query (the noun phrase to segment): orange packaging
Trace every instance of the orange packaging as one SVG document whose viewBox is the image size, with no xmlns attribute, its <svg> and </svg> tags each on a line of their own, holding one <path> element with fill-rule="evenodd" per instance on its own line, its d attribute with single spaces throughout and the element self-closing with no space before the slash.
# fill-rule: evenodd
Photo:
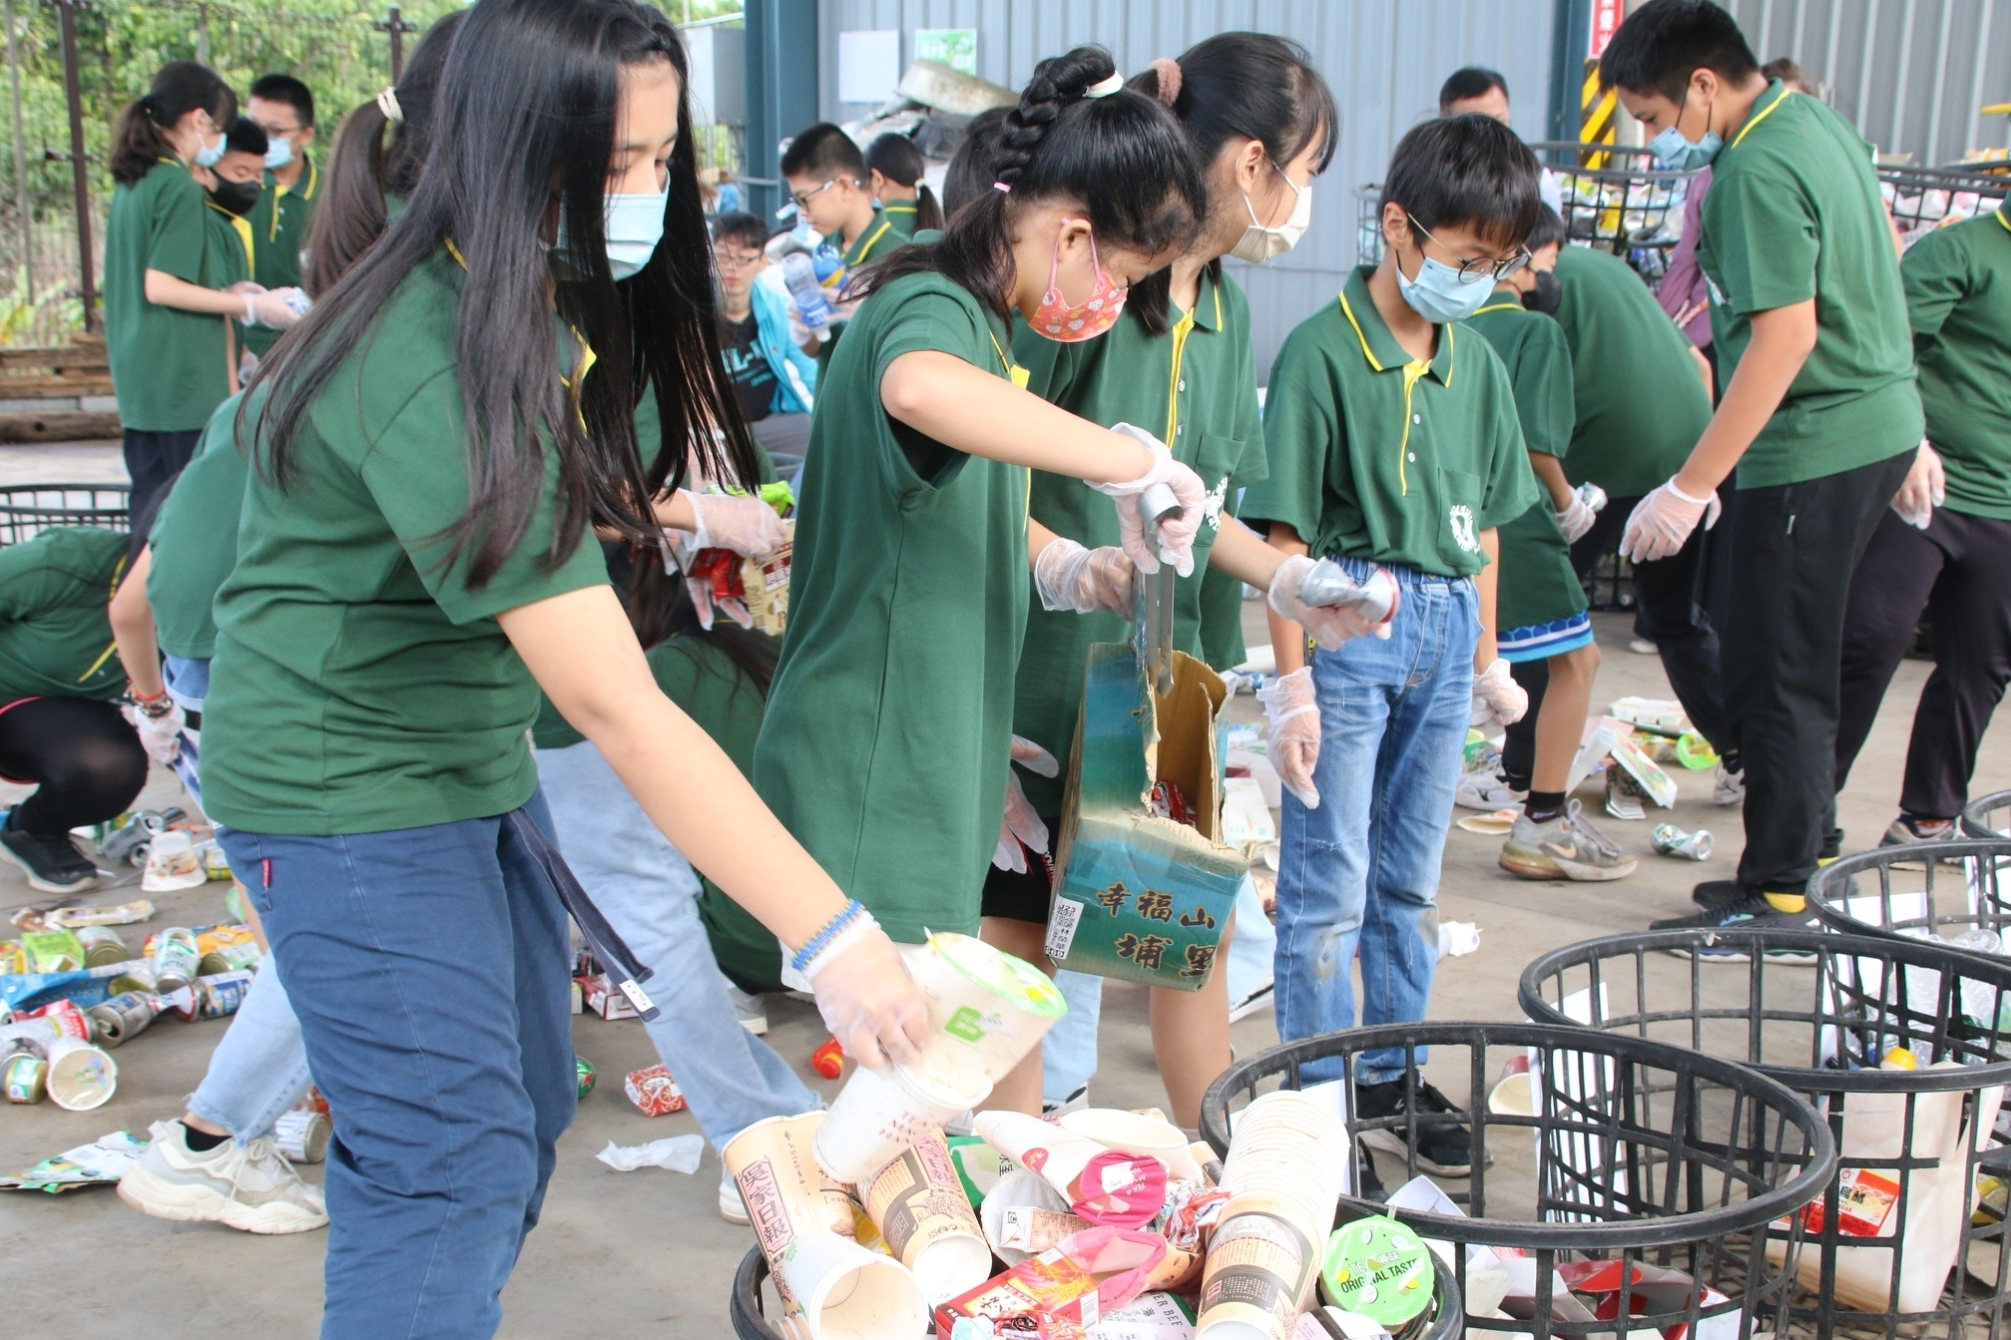
<svg viewBox="0 0 2011 1340">
<path fill-rule="evenodd" d="M 647 1116 L 656 1117 L 684 1110 L 689 1105 L 665 1066 L 659 1064 L 631 1072 L 625 1077 L 624 1089 L 631 1102 Z"/>
</svg>

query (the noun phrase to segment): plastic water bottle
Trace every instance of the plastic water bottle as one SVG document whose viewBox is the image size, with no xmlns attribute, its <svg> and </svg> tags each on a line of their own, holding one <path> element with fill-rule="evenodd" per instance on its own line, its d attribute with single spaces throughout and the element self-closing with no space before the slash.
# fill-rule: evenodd
<svg viewBox="0 0 2011 1340">
<path fill-rule="evenodd" d="M 1595 514 L 1603 510 L 1609 500 L 1604 490 L 1594 483 L 1588 481 L 1579 485 L 1575 491 L 1580 500 Z"/>
<path fill-rule="evenodd" d="M 814 332 L 820 341 L 828 339 L 832 310 L 818 281 L 811 258 L 799 252 L 787 256 L 783 263 L 784 280 L 805 326 Z"/>
</svg>

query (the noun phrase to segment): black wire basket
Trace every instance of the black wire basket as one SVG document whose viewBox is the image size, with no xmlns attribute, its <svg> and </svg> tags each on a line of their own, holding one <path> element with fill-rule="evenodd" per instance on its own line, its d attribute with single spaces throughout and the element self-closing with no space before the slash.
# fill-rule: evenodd
<svg viewBox="0 0 2011 1340">
<path fill-rule="evenodd" d="M 1953 165 L 1927 168 L 1882 166 L 1877 169 L 1883 198 L 1903 238 L 1909 241 L 1924 231 L 1999 207 L 2011 190 L 2011 177 L 1979 167 Z"/>
<path fill-rule="evenodd" d="M 1840 932 L 1916 942 L 1938 939 L 1951 948 L 2011 965 L 2011 959 L 2002 958 L 2011 939 L 2011 840 L 1959 839 L 1882 847 L 1842 858 L 1820 869 L 1807 888 L 1810 906 L 1823 925 Z"/>
<path fill-rule="evenodd" d="M 1377 1072 L 1430 1073 L 1473 1095 L 1471 1177 L 1439 1185 L 1464 1216 L 1402 1209 L 1388 1211 L 1445 1249 L 1466 1309 L 1468 1333 L 1651 1340 L 1657 1335 L 1739 1340 L 1780 1331 L 1792 1270 L 1767 1260 L 1765 1225 L 1795 1215 L 1829 1180 L 1836 1156 L 1829 1131 L 1810 1105 L 1776 1082 L 1716 1056 L 1618 1034 L 1536 1024 L 1434 1022 L 1356 1029 L 1285 1044 L 1233 1065 L 1203 1098 L 1201 1133 L 1219 1153 L 1228 1149 L 1232 1110 L 1275 1088 L 1307 1088 L 1336 1073 L 1347 1113 L 1356 1114 L 1357 1070 L 1372 1053 Z M 1381 1178 L 1400 1164 L 1404 1178 L 1418 1177 L 1418 1104 L 1407 1101 L 1396 1116 L 1347 1119 L 1354 1159 L 1372 1159 Z M 1519 1075 L 1528 1084 L 1523 1105 L 1486 1101 L 1498 1081 L 1513 1088 Z M 1589 1306 L 1575 1291 L 1607 1273 L 1618 1286 Z M 1344 1217 L 1385 1211 L 1379 1204 L 1343 1197 Z M 1527 1292 L 1503 1294 L 1503 1274 L 1526 1282 Z M 1406 1151 L 1378 1159 L 1368 1147 Z"/>
<path fill-rule="evenodd" d="M 1822 1115 L 1840 1153 L 1814 1204 L 1755 1233 L 1770 1262 L 1798 1260 L 1788 1301 L 1790 1333 L 1809 1336 L 1987 1340 L 2002 1335 L 2007 1307 L 2001 1182 L 2011 1179 L 2011 1154 L 1993 1128 L 2011 1070 L 2011 963 L 1993 963 L 1936 944 L 1799 929 L 1650 932 L 1602 939 L 1558 950 L 1532 963 L 1521 977 L 1520 1002 L 1533 1017 L 1602 1036 L 1655 1041 L 1743 1063 L 1801 1095 Z"/>
<path fill-rule="evenodd" d="M 47 528 L 87 526 L 122 532 L 130 530 L 129 505 L 130 489 L 127 485 L 51 483 L 0 488 L 0 547 L 23 543 Z"/>
<path fill-rule="evenodd" d="M 1963 811 L 1961 822 L 1965 836 L 1978 839 L 2011 840 L 2011 789 L 1986 795 L 1971 802 Z"/>
</svg>

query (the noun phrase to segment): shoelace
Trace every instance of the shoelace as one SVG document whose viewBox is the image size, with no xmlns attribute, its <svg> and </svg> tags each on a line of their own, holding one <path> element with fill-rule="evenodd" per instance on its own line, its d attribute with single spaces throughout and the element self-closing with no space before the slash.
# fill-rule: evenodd
<svg viewBox="0 0 2011 1340">
<path fill-rule="evenodd" d="M 278 1150 L 274 1141 L 270 1136 L 260 1136 L 242 1144 L 245 1166 L 256 1169 L 265 1174 L 271 1186 L 283 1185 L 292 1171 L 291 1165 Z"/>
<path fill-rule="evenodd" d="M 1416 1110 L 1421 1113 L 1458 1113 L 1459 1109 L 1439 1090 L 1419 1075 L 1416 1080 Z"/>
<path fill-rule="evenodd" d="M 1621 854 L 1621 849 L 1589 820 L 1583 813 L 1582 802 L 1573 798 L 1569 803 L 1567 814 L 1567 827 L 1586 840 L 1602 854 L 1610 858 L 1618 858 Z"/>
</svg>

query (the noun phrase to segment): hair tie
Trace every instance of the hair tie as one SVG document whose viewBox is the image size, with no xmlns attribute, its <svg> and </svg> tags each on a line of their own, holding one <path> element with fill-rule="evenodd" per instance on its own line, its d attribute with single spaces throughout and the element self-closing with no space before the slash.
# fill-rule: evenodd
<svg viewBox="0 0 2011 1340">
<path fill-rule="evenodd" d="M 404 120 L 402 109 L 397 98 L 394 86 L 388 86 L 375 96 L 376 105 L 388 121 L 394 124 L 402 124 Z"/>
<path fill-rule="evenodd" d="M 1162 57 L 1151 60 L 1149 67 L 1158 75 L 1157 98 L 1163 104 L 1170 109 L 1177 99 L 1182 85 L 1182 69 L 1176 59 Z"/>
<path fill-rule="evenodd" d="M 1001 181 L 996 181 L 992 184 L 994 189 L 1002 193 L 1010 194 L 1012 188 L 1010 185 Z"/>
<path fill-rule="evenodd" d="M 1085 98 L 1101 98 L 1117 93 L 1124 88 L 1124 76 L 1120 73 L 1115 72 L 1110 76 L 1087 87 L 1081 95 Z"/>
</svg>

